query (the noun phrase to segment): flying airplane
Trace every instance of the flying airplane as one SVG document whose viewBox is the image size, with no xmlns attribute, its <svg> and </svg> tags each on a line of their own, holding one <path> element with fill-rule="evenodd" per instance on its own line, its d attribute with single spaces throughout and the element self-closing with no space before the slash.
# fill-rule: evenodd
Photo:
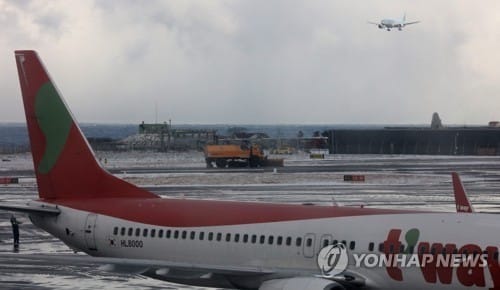
<svg viewBox="0 0 500 290">
<path fill-rule="evenodd" d="M 406 25 L 409 25 L 418 23 L 421 21 L 406 22 L 406 15 L 405 13 L 401 20 L 391 19 L 384 19 L 379 22 L 380 23 L 372 22 L 368 22 L 369 24 L 373 24 L 379 26 L 377 27 L 381 29 L 385 29 L 389 32 L 392 28 L 396 28 L 401 31 Z"/>
<path fill-rule="evenodd" d="M 460 213 L 333 206 L 299 205 L 268 203 L 164 198 L 130 184 L 112 175 L 100 166 L 74 118 L 35 51 L 19 50 L 15 55 L 31 146 L 38 189 L 38 198 L 22 205 L 0 203 L 0 209 L 27 213 L 32 223 L 58 238 L 75 251 L 83 251 L 90 256 L 75 255 L 71 256 L 43 255 L 42 259 L 63 261 L 67 264 L 89 261 L 97 263 L 108 269 L 184 284 L 209 287 L 268 290 L 375 289 L 500 289 L 500 268 L 498 257 L 500 223 L 497 215 L 477 213 Z M 461 263 L 445 266 L 432 259 L 458 255 L 464 259 Z M 479 256 L 488 263 L 465 263 L 469 258 Z M 416 264 L 407 265 L 402 259 L 407 256 Z"/>
</svg>

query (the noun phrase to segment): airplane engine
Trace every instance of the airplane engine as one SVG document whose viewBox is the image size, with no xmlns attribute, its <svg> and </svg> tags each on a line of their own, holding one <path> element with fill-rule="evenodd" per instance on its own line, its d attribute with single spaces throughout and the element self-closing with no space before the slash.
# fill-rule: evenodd
<svg viewBox="0 0 500 290">
<path fill-rule="evenodd" d="M 295 277 L 297 278 L 278 279 L 265 281 L 259 288 L 259 290 L 345 290 L 345 287 L 338 283 L 333 281 L 321 278 L 305 277 Z"/>
<path fill-rule="evenodd" d="M 384 27 L 380 24 L 378 24 L 378 27 L 379 29 L 383 29 Z"/>
</svg>

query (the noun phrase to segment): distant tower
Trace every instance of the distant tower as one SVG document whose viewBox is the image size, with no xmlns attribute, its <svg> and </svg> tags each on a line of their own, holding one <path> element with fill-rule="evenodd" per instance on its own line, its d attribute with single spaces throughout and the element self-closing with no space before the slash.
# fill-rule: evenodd
<svg viewBox="0 0 500 290">
<path fill-rule="evenodd" d="M 432 116 L 431 127 L 431 129 L 442 129 L 443 127 L 441 120 L 438 113 L 436 112 L 434 112 Z"/>
</svg>

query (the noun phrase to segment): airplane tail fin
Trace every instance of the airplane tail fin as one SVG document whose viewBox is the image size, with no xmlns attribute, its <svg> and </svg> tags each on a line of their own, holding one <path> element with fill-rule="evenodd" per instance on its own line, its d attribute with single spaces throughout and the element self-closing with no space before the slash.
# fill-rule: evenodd
<svg viewBox="0 0 500 290">
<path fill-rule="evenodd" d="M 402 20 L 403 25 L 405 22 L 406 24 L 406 13 L 404 13 Z"/>
<path fill-rule="evenodd" d="M 112 175 L 102 168 L 96 160 L 93 152 L 60 94 L 35 51 L 25 50 L 15 51 L 18 73 L 23 100 L 36 176 L 40 198 L 45 199 L 131 197 L 153 198 L 158 196 L 130 184 Z"/>
<path fill-rule="evenodd" d="M 455 200 L 457 212 L 465 212 L 470 213 L 474 212 L 474 209 L 469 199 L 459 176 L 457 172 L 452 172 L 452 177 L 453 189 L 455 197 Z"/>
</svg>

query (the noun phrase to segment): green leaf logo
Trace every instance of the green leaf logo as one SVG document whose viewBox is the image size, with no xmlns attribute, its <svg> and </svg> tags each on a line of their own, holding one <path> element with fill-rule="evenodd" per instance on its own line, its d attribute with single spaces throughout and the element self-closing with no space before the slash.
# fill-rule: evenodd
<svg viewBox="0 0 500 290">
<path fill-rule="evenodd" d="M 38 123 L 46 139 L 46 146 L 44 154 L 37 169 L 39 173 L 46 174 L 50 172 L 50 171 L 56 163 L 66 143 L 72 123 L 72 118 L 65 105 L 61 99 L 57 91 L 54 87 L 51 82 L 46 82 L 39 90 L 35 99 L 35 112 Z"/>
<path fill-rule="evenodd" d="M 405 253 L 410 254 L 409 250 L 411 247 L 411 249 L 415 248 L 419 239 L 419 230 L 415 228 L 412 228 L 406 233 L 405 238 L 407 245 L 408 245 L 405 251 Z"/>
</svg>

